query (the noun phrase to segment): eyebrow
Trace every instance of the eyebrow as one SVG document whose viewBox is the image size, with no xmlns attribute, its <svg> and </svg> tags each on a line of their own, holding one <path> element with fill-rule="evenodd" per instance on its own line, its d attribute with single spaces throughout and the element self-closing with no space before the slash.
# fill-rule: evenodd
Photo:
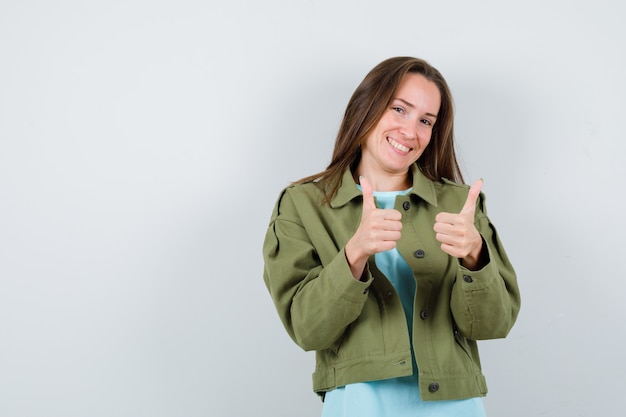
<svg viewBox="0 0 626 417">
<path fill-rule="evenodd" d="M 409 102 L 401 98 L 396 98 L 394 99 L 400 101 L 403 103 L 408 107 L 412 108 L 413 110 L 415 107 L 415 106 Z M 436 119 L 438 115 L 430 113 L 426 113 L 426 115 L 432 117 Z"/>
</svg>

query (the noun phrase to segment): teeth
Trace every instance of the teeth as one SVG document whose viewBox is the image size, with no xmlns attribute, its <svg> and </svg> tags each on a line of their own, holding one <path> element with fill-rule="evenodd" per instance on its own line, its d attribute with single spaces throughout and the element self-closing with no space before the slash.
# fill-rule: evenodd
<svg viewBox="0 0 626 417">
<path fill-rule="evenodd" d="M 410 148 L 403 145 L 397 142 L 390 138 L 388 138 L 388 141 L 392 147 L 399 150 L 403 152 L 409 152 Z"/>
</svg>

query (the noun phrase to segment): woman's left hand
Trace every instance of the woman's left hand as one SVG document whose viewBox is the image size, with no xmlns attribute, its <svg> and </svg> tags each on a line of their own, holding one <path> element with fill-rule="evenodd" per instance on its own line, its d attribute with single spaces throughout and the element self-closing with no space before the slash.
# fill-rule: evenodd
<svg viewBox="0 0 626 417">
<path fill-rule="evenodd" d="M 482 237 L 474 225 L 476 207 L 476 203 L 483 184 L 482 180 L 477 180 L 470 188 L 467 199 L 460 213 L 456 214 L 443 212 L 438 214 L 435 220 L 434 230 L 436 233 L 436 238 L 441 244 L 441 249 L 446 253 L 454 257 L 461 259 L 462 264 L 469 269 L 478 269 L 484 265 L 481 265 L 481 255 L 483 244 Z"/>
</svg>

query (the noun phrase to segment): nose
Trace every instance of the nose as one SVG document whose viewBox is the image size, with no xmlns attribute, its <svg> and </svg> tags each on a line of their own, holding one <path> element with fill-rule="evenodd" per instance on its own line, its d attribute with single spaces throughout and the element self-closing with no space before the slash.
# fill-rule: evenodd
<svg viewBox="0 0 626 417">
<path fill-rule="evenodd" d="M 400 128 L 399 130 L 402 135 L 407 139 L 409 140 L 416 139 L 417 135 L 417 128 L 415 124 L 412 120 L 408 120 L 404 122 L 404 123 Z"/>
</svg>

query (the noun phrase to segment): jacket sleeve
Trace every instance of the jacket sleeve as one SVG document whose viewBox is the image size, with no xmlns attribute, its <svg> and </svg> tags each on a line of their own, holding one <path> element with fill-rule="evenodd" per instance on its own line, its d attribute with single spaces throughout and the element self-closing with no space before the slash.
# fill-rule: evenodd
<svg viewBox="0 0 626 417">
<path fill-rule="evenodd" d="M 332 347 L 341 337 L 347 327 L 358 318 L 367 299 L 368 289 L 372 280 L 371 274 L 366 270 L 366 281 L 355 280 L 350 271 L 343 249 L 339 249 L 337 254 L 324 265 L 321 260 L 300 215 L 288 188 L 277 201 L 265 238 L 263 247 L 264 265 L 264 280 L 283 324 L 291 338 L 304 350 L 320 350 Z"/>
<path fill-rule="evenodd" d="M 451 296 L 451 310 L 458 329 L 464 337 L 473 340 L 480 340 L 502 338 L 508 334 L 516 319 L 520 308 L 521 299 L 515 272 L 506 254 L 495 228 L 486 215 L 484 197 L 481 193 L 477 208 L 475 225 L 483 238 L 484 244 L 488 252 L 489 262 L 479 271 L 470 271 L 459 264 L 456 277 Z"/>
</svg>

